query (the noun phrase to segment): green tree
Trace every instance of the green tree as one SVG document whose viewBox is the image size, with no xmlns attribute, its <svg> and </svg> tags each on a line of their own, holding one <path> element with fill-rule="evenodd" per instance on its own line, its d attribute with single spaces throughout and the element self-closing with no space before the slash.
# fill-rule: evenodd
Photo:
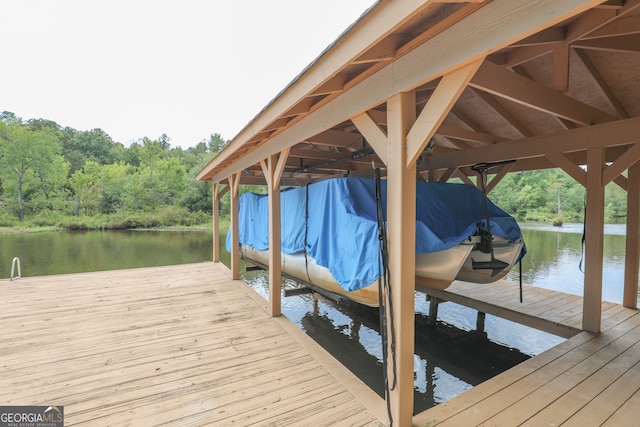
<svg viewBox="0 0 640 427">
<path fill-rule="evenodd" d="M 84 165 L 82 169 L 73 172 L 70 179 L 71 188 L 73 192 L 73 199 L 74 203 L 73 210 L 74 214 L 78 215 L 82 214 L 91 215 L 98 213 L 102 198 L 102 190 L 100 180 L 101 167 L 96 161 L 89 160 Z"/>
<path fill-rule="evenodd" d="M 15 190 L 20 221 L 24 221 L 25 209 L 25 186 L 28 181 L 35 182 L 45 199 L 51 199 L 52 191 L 61 176 L 55 168 L 63 167 L 64 163 L 59 157 L 61 147 L 55 131 L 49 128 L 44 128 L 35 131 L 19 124 L 9 125 L 7 132 L 7 136 L 0 149 L 0 164 L 3 174 L 3 186 L 5 190 L 9 187 Z M 53 209 L 53 203 L 49 200 L 48 207 Z M 49 178 L 54 179 L 53 183 L 46 182 Z"/>
<path fill-rule="evenodd" d="M 65 147 L 65 157 L 71 165 L 72 172 L 83 167 L 86 161 L 90 160 L 102 165 L 114 163 L 117 159 L 115 149 L 115 144 L 109 135 L 101 129 L 97 128 L 90 131 L 78 132 L 71 136 Z"/>
<path fill-rule="evenodd" d="M 100 211 L 103 213 L 114 213 L 127 208 L 127 197 L 125 189 L 129 187 L 131 181 L 135 180 L 135 169 L 121 161 L 110 165 L 105 165 L 101 167 L 101 171 L 100 178 L 102 194 Z"/>
<path fill-rule="evenodd" d="M 210 135 L 210 137 L 208 141 L 208 145 L 209 151 L 216 154 L 220 152 L 227 144 L 228 146 L 229 140 L 222 139 L 222 137 L 219 133 L 215 133 Z"/>
</svg>

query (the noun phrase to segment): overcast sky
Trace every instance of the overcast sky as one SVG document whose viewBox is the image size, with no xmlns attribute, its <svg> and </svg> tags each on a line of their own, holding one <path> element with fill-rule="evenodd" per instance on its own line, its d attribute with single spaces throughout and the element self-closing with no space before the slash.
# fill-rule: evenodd
<svg viewBox="0 0 640 427">
<path fill-rule="evenodd" d="M 0 111 L 11 111 L 23 119 L 44 118 L 81 131 L 100 128 L 125 145 L 144 136 L 155 139 L 165 132 L 170 138 L 172 146 L 192 147 L 213 133 L 220 133 L 224 139 L 232 139 L 252 118 L 351 24 L 373 4 L 373 0 L 0 0 L 0 56 Z"/>
</svg>

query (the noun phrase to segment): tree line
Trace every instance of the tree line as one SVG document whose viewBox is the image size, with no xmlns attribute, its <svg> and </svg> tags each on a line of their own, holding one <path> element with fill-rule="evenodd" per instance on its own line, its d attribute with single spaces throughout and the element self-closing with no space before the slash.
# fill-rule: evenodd
<svg viewBox="0 0 640 427">
<path fill-rule="evenodd" d="M 585 188 L 559 168 L 509 173 L 499 182 L 489 196 L 499 206 L 520 221 L 575 222 L 583 222 L 586 197 Z M 626 192 L 615 183 L 611 183 L 605 187 L 605 215 L 607 222 L 626 222 L 627 202 Z"/>
<path fill-rule="evenodd" d="M 229 142 L 216 133 L 187 149 L 171 146 L 171 140 L 165 133 L 156 139 L 144 137 L 125 147 L 100 129 L 81 131 L 44 119 L 22 120 L 12 112 L 0 112 L 0 226 L 14 226 L 26 221 L 30 226 L 50 225 L 68 228 L 126 228 L 171 225 L 207 224 L 211 215 L 211 184 L 195 180 L 196 173 Z M 489 196 L 499 206 L 520 220 L 551 221 L 561 218 L 566 222 L 582 221 L 585 199 L 585 189 L 560 169 L 508 173 Z M 606 213 L 608 221 L 616 221 L 626 216 L 626 192 L 611 183 L 606 190 Z M 221 215 L 228 215 L 228 194 L 221 202 Z M 260 187 L 246 187 L 240 191 L 256 190 L 264 192 Z"/>
<path fill-rule="evenodd" d="M 69 228 L 124 228 L 166 225 L 189 225 L 206 222 L 211 214 L 211 184 L 195 181 L 195 174 L 228 142 L 218 134 L 213 134 L 193 147 L 185 150 L 179 147 L 171 147 L 170 138 L 164 134 L 156 139 L 144 137 L 127 147 L 115 141 L 101 129 L 83 131 L 61 126 L 54 121 L 43 119 L 22 120 L 13 113 L 6 111 L 0 114 L 0 226 L 10 226 L 28 220 L 30 225 L 51 225 Z"/>
</svg>

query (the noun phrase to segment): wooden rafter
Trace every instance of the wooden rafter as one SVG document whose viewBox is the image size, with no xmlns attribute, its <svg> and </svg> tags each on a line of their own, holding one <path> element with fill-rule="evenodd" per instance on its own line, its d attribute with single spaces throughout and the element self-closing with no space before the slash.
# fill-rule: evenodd
<svg viewBox="0 0 640 427">
<path fill-rule="evenodd" d="M 489 62 L 485 62 L 471 80 L 470 85 L 475 88 L 549 114 L 583 125 L 588 125 L 612 121 L 616 118 L 608 114 L 547 87 Z"/>
<path fill-rule="evenodd" d="M 444 76 L 441 80 L 431 97 L 406 136 L 407 150 L 406 166 L 414 164 L 429 141 L 433 136 L 469 82 L 480 66 L 484 59 L 484 57 Z"/>
<path fill-rule="evenodd" d="M 628 119 L 565 131 L 561 131 L 519 140 L 486 146 L 474 149 L 445 153 L 429 157 L 424 160 L 425 165 L 431 169 L 439 169 L 471 165 L 481 161 L 500 161 L 515 158 L 523 158 L 540 157 L 556 153 L 565 153 L 585 150 L 592 147 L 610 147 L 637 142 L 640 138 L 638 131 L 640 127 L 640 118 Z"/>
<path fill-rule="evenodd" d="M 619 118 L 628 118 L 629 116 L 599 71 L 589 57 L 588 53 L 581 49 L 575 49 L 576 53 L 588 71 L 596 86 L 602 95 L 616 111 Z"/>
</svg>

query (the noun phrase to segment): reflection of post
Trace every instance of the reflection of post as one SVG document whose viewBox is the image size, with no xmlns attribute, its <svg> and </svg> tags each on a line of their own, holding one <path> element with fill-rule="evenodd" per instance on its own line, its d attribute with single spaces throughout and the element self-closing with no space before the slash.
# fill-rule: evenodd
<svg viewBox="0 0 640 427">
<path fill-rule="evenodd" d="M 476 327 L 476 331 L 480 332 L 484 331 L 485 325 L 485 320 L 486 314 L 483 312 L 478 311 L 477 314 Z"/>
<path fill-rule="evenodd" d="M 432 296 L 428 296 L 430 302 L 428 320 L 428 325 L 435 325 L 437 320 L 438 311 L 438 307 L 440 302 L 436 297 Z"/>
<path fill-rule="evenodd" d="M 435 380 L 436 376 L 435 369 L 436 364 L 432 361 L 426 360 L 426 365 L 425 369 L 426 373 L 426 378 L 425 395 L 435 406 Z"/>
</svg>

